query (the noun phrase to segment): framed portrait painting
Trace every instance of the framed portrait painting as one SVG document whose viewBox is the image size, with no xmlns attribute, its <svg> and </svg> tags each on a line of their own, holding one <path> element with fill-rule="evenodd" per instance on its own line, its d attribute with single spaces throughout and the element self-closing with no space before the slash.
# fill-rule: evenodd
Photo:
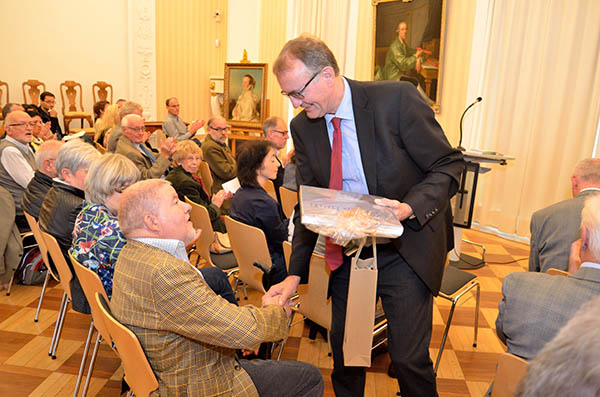
<svg viewBox="0 0 600 397">
<path fill-rule="evenodd" d="M 265 118 L 266 102 L 267 76 L 267 64 L 263 63 L 226 63 L 224 75 L 224 117 L 231 126 L 236 127 L 256 128 L 260 129 Z"/>
<path fill-rule="evenodd" d="M 445 0 L 374 0 L 373 4 L 375 8 L 374 13 L 374 80 L 398 80 L 410 82 L 415 85 L 425 100 L 435 111 L 439 111 L 440 85 L 440 79 L 442 75 L 442 66 L 439 62 L 442 58 L 445 8 Z"/>
</svg>

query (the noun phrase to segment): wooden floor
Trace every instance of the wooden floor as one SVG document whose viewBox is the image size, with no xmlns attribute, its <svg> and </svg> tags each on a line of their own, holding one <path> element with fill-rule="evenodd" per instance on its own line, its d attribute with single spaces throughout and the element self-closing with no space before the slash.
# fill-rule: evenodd
<svg viewBox="0 0 600 397">
<path fill-rule="evenodd" d="M 54 282 L 46 292 L 39 322 L 34 324 L 33 319 L 42 286 L 15 285 L 10 296 L 0 295 L 0 396 L 68 396 L 72 395 L 91 317 L 68 310 L 55 361 L 47 354 L 63 290 Z M 475 298 L 469 299 L 456 310 L 438 373 L 437 385 L 440 396 L 483 396 L 493 378 L 497 360 L 505 348 L 495 334 L 495 322 L 502 281 L 508 273 L 526 270 L 527 260 L 504 264 L 494 264 L 528 257 L 528 245 L 511 242 L 491 235 L 469 230 L 465 232 L 465 237 L 476 242 L 483 243 L 487 249 L 486 258 L 488 265 L 474 271 L 481 285 L 481 300 L 478 343 L 476 349 L 472 345 Z M 319 335 L 315 341 L 309 340 L 307 327 L 301 322 L 292 328 L 289 340 L 283 353 L 283 359 L 295 359 L 311 363 L 320 368 L 325 380 L 325 396 L 334 396 L 329 377 L 333 363 L 327 354 L 327 344 Z M 119 396 L 122 373 L 120 361 L 106 345 L 101 345 L 88 396 Z M 387 376 L 387 369 L 390 359 L 385 353 L 375 357 L 367 375 L 366 396 L 394 396 L 398 390 L 396 380 Z M 433 334 L 430 349 L 433 361 L 437 355 L 446 319 L 449 313 L 450 302 L 436 297 L 433 315 Z M 259 293 L 251 293 L 250 299 L 242 304 L 259 302 Z M 467 244 L 463 244 L 463 253 L 475 252 Z"/>
</svg>

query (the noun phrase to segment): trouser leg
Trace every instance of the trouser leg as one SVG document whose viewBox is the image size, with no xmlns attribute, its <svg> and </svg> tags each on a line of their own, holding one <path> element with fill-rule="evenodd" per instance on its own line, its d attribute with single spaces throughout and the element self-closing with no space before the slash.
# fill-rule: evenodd
<svg viewBox="0 0 600 397">
<path fill-rule="evenodd" d="M 207 267 L 199 269 L 203 276 L 208 286 L 218 295 L 222 297 L 232 304 L 238 305 L 237 301 L 234 294 L 233 290 L 225 273 L 221 269 L 214 267 Z"/>
<path fill-rule="evenodd" d="M 311 364 L 295 361 L 249 360 L 240 360 L 240 364 L 244 370 L 248 373 L 261 397 L 277 397 L 281 396 L 310 397 L 322 396 L 324 387 L 322 375 L 318 369 Z"/>
</svg>

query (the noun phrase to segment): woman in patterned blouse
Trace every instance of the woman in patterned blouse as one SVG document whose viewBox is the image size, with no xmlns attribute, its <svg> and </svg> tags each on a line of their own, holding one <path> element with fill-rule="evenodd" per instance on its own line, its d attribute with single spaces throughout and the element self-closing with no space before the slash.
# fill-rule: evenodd
<svg viewBox="0 0 600 397">
<path fill-rule="evenodd" d="M 115 263 L 120 252 L 126 241 L 120 230 L 117 218 L 117 213 L 122 193 L 124 189 L 139 180 L 140 174 L 134 163 L 121 154 L 104 154 L 101 159 L 93 163 L 85 180 L 85 200 L 82 209 L 77 218 L 73 232 L 73 242 L 70 252 L 80 263 L 98 274 L 110 299 L 112 292 L 112 281 Z"/>
</svg>

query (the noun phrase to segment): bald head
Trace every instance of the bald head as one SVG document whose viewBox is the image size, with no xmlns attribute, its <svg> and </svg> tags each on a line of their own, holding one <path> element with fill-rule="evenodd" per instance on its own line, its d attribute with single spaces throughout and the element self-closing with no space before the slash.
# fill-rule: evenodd
<svg viewBox="0 0 600 397">
<path fill-rule="evenodd" d="M 57 171 L 55 165 L 59 150 L 64 143 L 64 142 L 56 140 L 49 140 L 40 145 L 36 153 L 36 161 L 39 171 L 51 178 L 57 177 Z"/>
<path fill-rule="evenodd" d="M 581 160 L 576 166 L 571 177 L 573 197 L 575 196 L 584 189 L 589 188 L 600 188 L 600 159 L 596 158 L 589 158 Z"/>
<path fill-rule="evenodd" d="M 150 179 L 137 182 L 129 187 L 124 191 L 120 201 L 118 215 L 119 224 L 124 236 L 128 238 L 139 237 L 152 237 L 152 234 L 146 230 L 144 219 L 147 215 L 153 214 L 157 214 L 159 210 L 159 204 L 160 188 L 166 186 L 170 186 L 170 183 L 162 179 Z"/>
</svg>

